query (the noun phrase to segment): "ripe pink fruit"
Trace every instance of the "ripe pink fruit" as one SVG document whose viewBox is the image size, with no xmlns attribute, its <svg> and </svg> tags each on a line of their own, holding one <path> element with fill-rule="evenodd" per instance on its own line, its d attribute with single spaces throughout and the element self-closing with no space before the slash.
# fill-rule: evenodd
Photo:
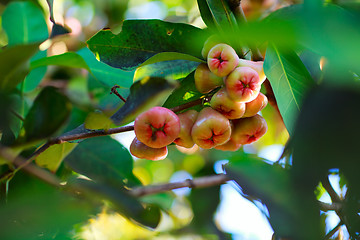
<svg viewBox="0 0 360 240">
<path fill-rule="evenodd" d="M 224 116 L 215 110 L 209 107 L 205 107 L 205 108 L 201 110 L 196 121 L 193 126 L 191 133 L 193 139 L 196 144 L 200 147 L 205 149 L 209 149 L 219 145 L 223 144 L 229 140 L 231 133 L 231 128 L 230 121 Z"/>
<path fill-rule="evenodd" d="M 152 148 L 146 145 L 141 142 L 135 137 L 130 146 L 130 151 L 133 156 L 143 159 L 153 160 L 154 161 L 161 160 L 165 159 L 168 153 L 168 150 L 166 146 L 165 147 L 157 148 Z"/>
<path fill-rule="evenodd" d="M 180 132 L 180 121 L 178 116 L 172 111 L 166 108 L 160 107 L 154 107 L 149 110 L 141 114 L 135 119 L 134 128 L 135 134 L 138 140 L 150 147 L 155 148 L 161 148 L 166 146 L 174 141 L 178 136 Z"/>
<path fill-rule="evenodd" d="M 239 62 L 238 67 L 249 67 L 256 71 L 258 73 L 261 85 L 266 79 L 266 77 L 263 68 L 263 61 L 252 61 L 243 59 L 239 59 Z"/>
<path fill-rule="evenodd" d="M 219 86 L 220 86 L 224 83 L 222 78 L 217 76 L 213 73 L 210 70 L 207 65 L 207 64 L 203 63 L 199 64 L 195 71 L 194 78 L 195 81 L 195 85 L 198 91 L 202 93 L 207 93 Z"/>
<path fill-rule="evenodd" d="M 220 77 L 225 77 L 235 69 L 239 62 L 239 58 L 234 49 L 230 46 L 226 44 L 218 44 L 211 48 L 211 49 L 208 54 L 207 61 L 210 71 L 214 73 L 216 75 Z"/>
<path fill-rule="evenodd" d="M 250 117 L 255 115 L 260 111 L 265 108 L 268 103 L 268 99 L 267 98 L 264 94 L 260 92 L 256 98 L 253 101 L 249 102 L 246 103 L 245 112 L 243 116 L 244 117 Z"/>
<path fill-rule="evenodd" d="M 180 132 L 178 136 L 174 141 L 174 143 L 180 146 L 187 148 L 191 148 L 194 146 L 194 142 L 191 135 L 191 131 L 194 124 L 197 118 L 198 114 L 198 112 L 194 110 L 188 110 L 188 111 L 178 114 L 178 116 L 180 120 Z"/>
<path fill-rule="evenodd" d="M 240 118 L 244 115 L 245 109 L 245 103 L 232 100 L 229 96 L 225 88 L 221 88 L 219 91 L 214 94 L 210 102 L 211 107 L 229 119 L 235 119 Z"/>
<path fill-rule="evenodd" d="M 211 48 L 212 48 L 216 45 L 220 43 L 221 43 L 221 42 L 218 36 L 217 35 L 213 35 L 209 37 L 204 43 L 204 45 L 202 49 L 201 53 L 204 59 L 207 59 L 208 54 Z"/>
<path fill-rule="evenodd" d="M 229 75 L 225 80 L 226 89 L 231 99 L 235 100 L 233 101 L 249 102 L 255 99 L 259 93 L 261 85 L 258 73 L 250 67 L 236 67 Z"/>
<path fill-rule="evenodd" d="M 234 127 L 234 131 L 232 137 L 236 142 L 242 144 L 242 145 L 249 144 L 256 141 L 260 138 L 266 133 L 267 129 L 267 124 L 264 118 L 259 115 L 255 115 L 255 116 L 247 118 L 243 118 L 239 119 L 233 121 Z"/>
</svg>

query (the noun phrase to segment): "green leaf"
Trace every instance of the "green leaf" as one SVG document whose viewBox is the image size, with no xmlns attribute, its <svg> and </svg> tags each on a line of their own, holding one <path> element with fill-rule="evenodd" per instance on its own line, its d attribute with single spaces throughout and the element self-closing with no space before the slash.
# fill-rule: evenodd
<svg viewBox="0 0 360 240">
<path fill-rule="evenodd" d="M 115 85 L 119 85 L 123 88 L 130 88 L 133 82 L 134 72 L 136 71 L 124 71 L 120 69 L 114 68 L 97 60 L 92 52 L 87 48 L 83 48 L 77 52 L 85 61 L 96 79 L 106 86 L 111 87 Z"/>
<path fill-rule="evenodd" d="M 49 137 L 57 131 L 64 123 L 67 119 L 70 114 L 71 108 L 71 104 L 67 98 L 52 87 L 44 88 L 36 98 L 31 108 L 26 116 L 24 123 L 25 135 L 23 140 L 29 141 L 36 140 Z"/>
<path fill-rule="evenodd" d="M 100 198 L 100 200 L 107 199 L 111 204 L 112 208 L 118 212 L 126 217 L 131 219 L 147 227 L 156 228 L 160 221 L 161 214 L 159 208 L 151 205 L 145 205 L 141 204 L 138 200 L 130 195 L 126 189 L 110 186 L 112 185 L 97 183 L 82 179 L 78 179 L 74 184 L 75 186 L 88 193 L 88 197 L 93 199 L 96 196 Z"/>
<path fill-rule="evenodd" d="M 167 99 L 163 106 L 167 108 L 172 108 L 200 98 L 205 94 L 200 93 L 197 89 L 196 89 L 194 81 L 194 72 L 192 72 L 185 78 L 181 80 L 180 81 L 180 85 Z M 195 108 L 199 110 L 199 107 Z"/>
<path fill-rule="evenodd" d="M 165 52 L 175 52 L 187 54 L 201 58 L 201 53 L 202 45 L 205 40 L 204 34 L 202 30 L 187 24 L 177 23 L 172 23 L 159 20 L 128 20 L 123 22 L 122 31 L 117 35 L 113 34 L 110 30 L 102 30 L 95 35 L 87 42 L 89 49 L 95 53 L 101 61 L 111 66 L 127 70 L 133 70 L 148 59 L 158 53 Z"/>
<path fill-rule="evenodd" d="M 267 206 L 269 213 L 269 221 L 277 236 L 280 237 L 295 239 L 320 239 L 320 224 L 319 209 L 313 191 L 307 191 L 301 188 L 301 185 L 294 185 L 290 173 L 290 172 L 276 165 L 270 165 L 255 155 L 249 155 L 244 153 L 240 153 L 229 158 L 230 164 L 224 167 L 228 176 L 236 182 L 241 189 L 240 193 L 245 197 L 252 200 L 259 199 Z"/>
<path fill-rule="evenodd" d="M 138 114 L 145 111 L 154 106 L 161 105 L 174 89 L 176 86 L 176 82 L 169 81 L 163 78 L 151 77 L 148 77 L 136 82 L 131 86 L 130 90 L 130 94 L 125 103 L 111 118 L 115 124 L 120 125 L 126 124 L 134 120 Z"/>
<path fill-rule="evenodd" d="M 87 129 L 95 130 L 98 129 L 109 129 L 112 123 L 112 122 L 108 116 L 102 112 L 100 111 L 97 111 L 89 113 L 84 123 L 84 127 Z"/>
<path fill-rule="evenodd" d="M 274 45 L 270 48 L 268 48 L 264 63 L 264 71 L 272 86 L 278 106 L 286 127 L 290 135 L 292 135 L 296 119 L 301 109 L 303 99 L 306 94 L 315 84 L 312 78 L 296 53 L 291 50 L 283 50 Z"/>
<path fill-rule="evenodd" d="M 45 66 L 35 69 L 31 70 L 25 79 L 22 86 L 21 85 L 21 90 L 25 92 L 29 92 L 35 89 L 39 84 L 45 75 L 47 70 L 47 67 Z M 32 62 L 38 60 L 38 59 L 43 58 L 47 56 L 47 52 L 45 51 L 38 51 L 36 55 L 32 57 L 30 61 L 30 66 Z"/>
<path fill-rule="evenodd" d="M 148 59 L 138 67 L 141 67 L 147 65 L 156 63 L 164 61 L 179 60 L 184 60 L 202 63 L 204 63 L 206 62 L 202 60 L 193 56 L 186 54 L 174 52 L 163 52 L 155 55 Z"/>
<path fill-rule="evenodd" d="M 20 82 L 24 80 L 25 76 L 29 73 L 29 60 L 38 50 L 38 44 L 32 44 L 30 45 L 19 45 L 7 48 L 0 52 L 0 63 L 1 61 L 0 70 L 0 90 L 8 91 L 14 89 Z"/>
<path fill-rule="evenodd" d="M 65 160 L 68 166 L 69 166 L 76 172 L 86 176 L 97 182 L 102 183 L 110 184 L 114 186 L 122 186 L 127 180 L 130 184 L 134 184 L 136 180 L 132 172 L 133 166 L 133 160 L 128 150 L 117 141 L 107 136 L 103 137 L 98 137 L 84 140 L 79 144 Z"/>
<path fill-rule="evenodd" d="M 24 2 L 13 2 L 8 5 L 4 12 L 2 16 L 2 25 L 4 29 L 7 34 L 9 43 L 8 44 L 9 46 L 32 43 L 41 42 L 48 38 L 48 31 L 44 16 L 41 10 L 34 4 L 28 1 Z"/>
<path fill-rule="evenodd" d="M 190 61 L 184 60 L 173 60 L 171 61 L 167 61 L 159 62 L 148 65 L 143 66 L 138 68 L 135 73 L 134 80 L 135 81 L 137 81 L 147 76 L 165 78 L 180 79 L 184 78 L 189 75 L 189 73 L 193 72 L 199 64 L 199 62 Z"/>
<path fill-rule="evenodd" d="M 31 62 L 31 69 L 34 69 L 39 67 L 51 65 L 55 65 L 67 67 L 79 68 L 83 68 L 89 71 L 90 71 L 89 67 L 81 56 L 74 52 L 68 52 L 61 54 L 39 59 L 35 61 Z"/>
<path fill-rule="evenodd" d="M 46 168 L 53 172 L 56 172 L 65 157 L 76 147 L 76 143 L 71 143 L 65 142 L 65 143 L 53 145 L 51 146 L 38 156 L 35 160 L 36 164 L 41 167 Z"/>
<path fill-rule="evenodd" d="M 225 32 L 230 30 L 235 30 L 237 26 L 236 19 L 234 15 L 230 9 L 227 0 L 197 0 L 201 16 L 204 21 L 209 28 L 215 28 L 218 30 L 223 30 L 225 34 Z"/>
<path fill-rule="evenodd" d="M 72 232 L 74 225 L 82 223 L 88 219 L 91 214 L 95 214 L 95 207 L 70 195 L 67 195 L 55 188 L 33 178 L 23 176 L 22 173 L 18 173 L 10 182 L 9 186 L 10 190 L 6 204 L 1 204 L 0 209 L 0 224 L 3 228 L 0 232 L 0 239 L 15 240 L 24 240 L 22 239 L 35 240 L 40 238 L 47 239 L 72 239 Z"/>
</svg>

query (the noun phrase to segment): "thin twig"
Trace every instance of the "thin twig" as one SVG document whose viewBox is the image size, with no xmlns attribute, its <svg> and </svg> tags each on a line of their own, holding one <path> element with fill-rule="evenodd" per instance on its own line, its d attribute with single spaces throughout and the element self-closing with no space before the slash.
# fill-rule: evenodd
<svg viewBox="0 0 360 240">
<path fill-rule="evenodd" d="M 327 234 L 326 235 L 323 239 L 324 240 L 329 240 L 339 229 L 343 224 L 343 223 L 341 220 L 336 227 L 335 227 Z"/>
<path fill-rule="evenodd" d="M 25 121 L 25 119 L 18 113 L 14 110 L 12 109 L 10 109 L 10 112 L 22 121 Z"/>
<path fill-rule="evenodd" d="M 119 85 L 116 85 L 112 87 L 111 90 L 110 94 L 112 94 L 112 93 L 119 97 L 125 104 L 126 100 L 126 99 L 119 94 L 117 90 L 117 88 L 121 88 L 120 87 Z"/>
<path fill-rule="evenodd" d="M 321 211 L 327 212 L 328 211 L 341 211 L 342 207 L 342 204 L 340 203 L 332 203 L 330 204 L 319 201 L 318 202 L 319 206 Z"/>
<path fill-rule="evenodd" d="M 333 203 L 340 203 L 342 201 L 341 199 L 332 186 L 329 180 L 328 176 L 327 176 L 325 177 L 321 180 L 321 182 L 323 187 L 325 188 L 329 195 Z"/>
<path fill-rule="evenodd" d="M 193 179 L 188 179 L 184 181 L 171 183 L 162 184 L 156 185 L 152 185 L 141 187 L 134 188 L 134 189 L 130 191 L 130 194 L 136 197 L 141 197 L 147 195 L 155 194 L 165 192 L 176 189 L 181 188 L 187 187 L 190 188 L 202 188 L 219 185 L 226 183 L 229 180 L 227 176 L 223 174 L 220 174 L 216 175 L 201 177 Z"/>
</svg>

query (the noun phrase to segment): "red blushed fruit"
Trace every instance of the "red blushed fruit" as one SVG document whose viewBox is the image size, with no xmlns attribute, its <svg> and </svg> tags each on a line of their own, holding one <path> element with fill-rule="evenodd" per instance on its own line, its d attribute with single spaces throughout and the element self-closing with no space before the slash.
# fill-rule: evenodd
<svg viewBox="0 0 360 240">
<path fill-rule="evenodd" d="M 209 107 L 205 107 L 207 108 L 202 109 L 199 114 L 197 119 L 193 126 L 191 133 L 193 139 L 196 144 L 200 147 L 205 149 L 209 149 L 219 145 L 223 144 L 229 140 L 231 133 L 231 128 L 230 121 L 224 116 L 215 110 Z"/>
<path fill-rule="evenodd" d="M 267 124 L 264 118 L 259 115 L 255 115 L 255 116 L 247 118 L 243 118 L 239 119 L 233 121 L 234 127 L 234 131 L 232 137 L 236 142 L 243 145 L 252 143 L 256 141 L 260 138 L 266 133 L 267 129 Z"/>
<path fill-rule="evenodd" d="M 161 160 L 165 159 L 168 153 L 168 150 L 166 146 L 161 148 L 152 148 L 146 145 L 141 142 L 135 137 L 130 146 L 130 151 L 133 156 L 143 159 L 153 160 L 154 161 Z"/>
<path fill-rule="evenodd" d="M 259 94 L 253 101 L 249 102 L 246 103 L 245 112 L 243 116 L 244 117 L 250 117 L 255 115 L 260 111 L 265 108 L 268 103 L 268 99 L 267 98 L 264 94 L 260 92 Z"/>
<path fill-rule="evenodd" d="M 241 102 L 238 102 L 231 99 L 225 89 L 226 88 L 221 88 L 219 91 L 214 94 L 210 102 L 211 107 L 229 119 L 236 119 L 240 118 L 244 115 L 245 109 L 245 103 Z"/>
<path fill-rule="evenodd" d="M 219 86 L 223 85 L 223 83 L 224 83 L 222 78 L 215 75 L 215 74 L 211 72 L 207 65 L 207 64 L 202 63 L 200 64 L 199 64 L 195 71 L 194 77 L 195 83 L 195 85 L 198 91 L 202 93 L 207 93 Z"/>
<path fill-rule="evenodd" d="M 198 114 L 198 112 L 194 110 L 188 110 L 188 111 L 178 114 L 178 116 L 180 120 L 180 132 L 178 136 L 174 141 L 174 143 L 180 146 L 187 148 L 191 148 L 194 146 L 194 142 L 191 135 L 191 131 L 194 124 L 197 118 Z"/>
<path fill-rule="evenodd" d="M 261 85 L 266 79 L 266 77 L 264 73 L 263 66 L 264 61 L 252 61 L 243 59 L 239 59 L 239 62 L 238 67 L 249 67 L 256 71 L 258 73 Z"/>
<path fill-rule="evenodd" d="M 208 54 L 207 61 L 210 71 L 214 73 L 216 75 L 220 77 L 225 77 L 235 69 L 239 62 L 239 58 L 237 55 L 235 50 L 230 46 L 226 44 L 218 44 L 211 48 L 211 49 Z"/>
<path fill-rule="evenodd" d="M 139 141 L 150 147 L 155 148 L 161 148 L 168 145 L 174 141 L 178 136 L 180 132 L 180 121 L 178 116 L 172 111 L 166 108 L 160 107 L 154 107 L 149 110 L 141 114 L 135 119 L 134 128 L 135 134 Z"/>
<path fill-rule="evenodd" d="M 237 67 L 229 75 L 225 80 L 226 91 L 227 91 L 231 99 L 235 101 L 245 102 L 249 102 L 255 99 L 259 93 L 261 86 L 261 84 L 258 73 L 250 67 Z"/>
</svg>

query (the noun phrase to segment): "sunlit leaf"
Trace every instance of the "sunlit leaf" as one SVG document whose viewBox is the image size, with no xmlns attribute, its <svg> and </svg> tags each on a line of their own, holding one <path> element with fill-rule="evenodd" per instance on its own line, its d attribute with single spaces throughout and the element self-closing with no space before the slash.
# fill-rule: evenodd
<svg viewBox="0 0 360 240">
<path fill-rule="evenodd" d="M 35 159 L 36 164 L 40 166 L 48 169 L 53 172 L 56 172 L 65 157 L 76 147 L 76 143 L 72 143 L 64 142 L 66 143 L 52 145 L 42 153 Z"/>
<path fill-rule="evenodd" d="M 95 35 L 87 42 L 89 49 L 97 55 L 101 61 L 106 63 L 111 66 L 127 70 L 133 70 L 148 59 L 158 53 L 165 52 L 175 52 L 187 54 L 201 58 L 201 51 L 204 38 L 202 30 L 187 24 L 166 22 L 159 20 L 128 20 L 123 22 L 122 31 L 117 35 L 113 34 L 110 30 L 102 30 Z"/>
<path fill-rule="evenodd" d="M 53 65 L 54 65 L 77 68 L 83 68 L 90 71 L 90 70 L 83 58 L 76 53 L 72 52 L 68 52 L 61 54 L 39 59 L 30 63 L 32 64 L 30 65 L 32 69 L 44 66 Z"/>
<path fill-rule="evenodd" d="M 85 128 L 88 129 L 96 130 L 97 129 L 109 129 L 112 123 L 112 122 L 108 116 L 102 112 L 98 111 L 94 112 L 89 113 L 84 123 Z"/>
<path fill-rule="evenodd" d="M 307 92 L 315 85 L 313 80 L 306 68 L 296 54 L 296 53 L 290 50 L 284 50 L 272 45 L 267 51 L 264 63 L 264 71 L 272 86 L 280 112 L 282 116 L 286 127 L 291 136 L 296 119 L 301 109 L 303 99 Z"/>
<path fill-rule="evenodd" d="M 156 63 L 164 61 L 179 60 L 183 60 L 192 61 L 196 62 L 203 63 L 204 61 L 200 59 L 190 55 L 181 53 L 173 52 L 162 52 L 153 56 L 140 65 L 140 67 L 147 65 Z"/>
</svg>

